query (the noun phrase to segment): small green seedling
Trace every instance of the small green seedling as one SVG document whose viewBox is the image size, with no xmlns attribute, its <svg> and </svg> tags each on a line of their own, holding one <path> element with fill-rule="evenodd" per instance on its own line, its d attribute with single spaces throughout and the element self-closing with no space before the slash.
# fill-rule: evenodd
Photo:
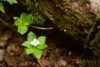
<svg viewBox="0 0 100 67">
<path fill-rule="evenodd" d="M 11 4 L 18 3 L 17 0 L 0 0 L 2 1 L 6 1 L 10 4 L 13 5 Z"/>
<path fill-rule="evenodd" d="M 5 12 L 4 8 L 3 3 L 0 2 L 0 11 L 4 13 L 5 13 Z"/>
<path fill-rule="evenodd" d="M 22 45 L 26 47 L 26 53 L 28 54 L 32 54 L 38 59 L 40 59 L 42 54 L 43 48 L 44 50 L 47 46 L 45 42 L 46 37 L 45 36 L 41 36 L 37 38 L 35 34 L 33 32 L 29 32 L 27 37 L 27 41 L 25 41 Z"/>
<path fill-rule="evenodd" d="M 17 0 L 7 0 L 7 3 L 8 1 L 11 5 L 15 3 L 18 3 Z"/>
<path fill-rule="evenodd" d="M 18 3 L 17 0 L 0 0 L 2 1 L 6 1 L 10 4 L 13 5 L 11 4 Z M 3 3 L 0 2 L 0 11 L 4 13 L 5 13 L 5 12 L 4 8 Z"/>
<path fill-rule="evenodd" d="M 23 35 L 24 34 L 28 31 L 28 26 L 33 23 L 33 16 L 30 14 L 22 13 L 20 16 L 20 18 L 16 17 L 14 17 L 15 21 L 14 23 L 18 28 L 18 32 Z"/>
</svg>

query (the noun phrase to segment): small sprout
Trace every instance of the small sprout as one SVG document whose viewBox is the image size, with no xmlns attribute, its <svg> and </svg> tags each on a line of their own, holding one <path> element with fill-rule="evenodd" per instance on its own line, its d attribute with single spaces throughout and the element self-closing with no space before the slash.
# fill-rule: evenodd
<svg viewBox="0 0 100 67">
<path fill-rule="evenodd" d="M 46 38 L 45 36 L 41 36 L 37 38 L 35 34 L 36 33 L 30 32 L 29 32 L 27 37 L 27 41 L 26 41 L 21 44 L 25 47 L 26 47 L 26 53 L 28 54 L 32 54 L 33 55 L 38 59 L 40 59 L 41 58 L 43 49 L 45 49 L 47 46 L 45 42 Z M 24 34 L 28 31 L 28 26 L 33 23 L 33 16 L 30 14 L 23 13 L 19 16 L 21 17 L 14 17 L 15 20 L 14 23 L 17 27 L 19 29 L 17 31 L 21 34 L 23 35 Z M 40 18 L 41 18 L 41 17 L 40 16 Z"/>
<path fill-rule="evenodd" d="M 18 28 L 18 30 L 17 30 L 21 35 L 25 34 L 28 30 L 28 26 L 33 23 L 33 16 L 30 14 L 23 13 L 19 16 L 21 17 L 14 17 L 15 20 L 14 23 Z"/>
<path fill-rule="evenodd" d="M 35 34 L 33 32 L 29 32 L 28 34 L 27 41 L 25 41 L 22 45 L 26 47 L 26 53 L 28 54 L 32 54 L 38 59 L 40 59 L 41 58 L 43 49 L 45 49 L 47 46 L 45 42 L 46 37 L 45 36 L 41 36 L 37 38 Z"/>
</svg>

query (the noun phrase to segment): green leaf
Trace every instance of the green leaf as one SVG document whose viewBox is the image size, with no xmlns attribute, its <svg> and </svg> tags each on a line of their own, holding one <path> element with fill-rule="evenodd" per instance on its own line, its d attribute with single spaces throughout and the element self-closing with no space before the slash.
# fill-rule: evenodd
<svg viewBox="0 0 100 67">
<path fill-rule="evenodd" d="M 22 13 L 20 17 L 20 19 L 22 19 L 23 24 L 28 26 L 28 25 L 32 24 L 33 20 L 33 16 L 30 14 Z"/>
<path fill-rule="evenodd" d="M 4 13 L 5 13 L 4 8 L 2 3 L 0 1 L 0 11 Z"/>
<path fill-rule="evenodd" d="M 24 18 L 28 15 L 25 13 L 21 13 L 20 18 L 21 19 L 26 19 Z"/>
<path fill-rule="evenodd" d="M 30 41 L 26 41 L 22 43 L 22 45 L 28 48 L 32 48 L 32 45 L 30 45 Z"/>
<path fill-rule="evenodd" d="M 48 46 L 45 44 L 40 44 L 36 47 L 39 49 L 44 49 Z"/>
<path fill-rule="evenodd" d="M 23 23 L 26 25 L 29 25 L 33 23 L 33 18 L 31 14 L 29 14 L 23 19 Z"/>
<path fill-rule="evenodd" d="M 19 26 L 18 27 L 18 32 L 23 35 L 24 34 L 28 31 L 28 27 L 23 25 Z"/>
<path fill-rule="evenodd" d="M 38 42 L 39 41 L 41 45 L 44 44 L 45 44 L 46 37 L 45 36 L 41 36 L 38 38 Z"/>
<path fill-rule="evenodd" d="M 7 3 L 8 1 L 11 5 L 15 3 L 18 3 L 17 0 L 7 0 Z"/>
<path fill-rule="evenodd" d="M 36 37 L 35 33 L 31 32 L 29 32 L 28 35 L 27 40 L 30 41 L 32 41 L 35 37 L 36 39 Z"/>
<path fill-rule="evenodd" d="M 22 25 L 22 20 L 18 18 L 17 18 L 14 23 L 16 26 L 22 26 L 23 24 Z"/>
<path fill-rule="evenodd" d="M 36 49 L 35 48 L 35 52 L 32 54 L 38 59 L 40 59 L 42 55 L 42 50 Z"/>
<path fill-rule="evenodd" d="M 36 48 L 31 49 L 33 48 L 26 48 L 26 53 L 29 54 L 33 54 L 34 53 Z"/>
</svg>

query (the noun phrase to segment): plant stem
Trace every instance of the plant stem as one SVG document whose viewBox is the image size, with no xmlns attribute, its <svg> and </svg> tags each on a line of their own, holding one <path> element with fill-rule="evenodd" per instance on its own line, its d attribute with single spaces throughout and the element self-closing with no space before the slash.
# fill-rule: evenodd
<svg viewBox="0 0 100 67">
<path fill-rule="evenodd" d="M 38 58 L 37 61 L 41 67 L 44 67 Z"/>
</svg>

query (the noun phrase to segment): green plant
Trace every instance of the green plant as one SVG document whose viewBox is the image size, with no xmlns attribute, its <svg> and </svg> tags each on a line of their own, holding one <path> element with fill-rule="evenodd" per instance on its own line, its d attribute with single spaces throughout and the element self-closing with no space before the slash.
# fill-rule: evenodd
<svg viewBox="0 0 100 67">
<path fill-rule="evenodd" d="M 2 1 L 6 1 L 10 4 L 13 5 L 11 4 L 18 3 L 17 0 L 0 0 Z M 2 2 L 0 2 L 0 11 L 4 13 L 5 13 L 4 7 Z"/>
<path fill-rule="evenodd" d="M 35 34 L 33 32 L 29 32 L 27 37 L 27 41 L 25 41 L 22 45 L 26 47 L 26 53 L 28 54 L 32 54 L 38 59 L 40 59 L 42 54 L 42 50 L 46 48 L 47 46 L 45 43 L 46 36 L 45 38 L 45 36 L 41 36 L 37 38 Z"/>
<path fill-rule="evenodd" d="M 6 1 L 10 4 L 13 5 L 11 4 L 18 3 L 17 0 L 3 0 Z"/>
<path fill-rule="evenodd" d="M 32 54 L 38 59 L 40 59 L 42 54 L 42 50 L 46 48 L 47 46 L 45 42 L 46 37 L 45 36 L 41 36 L 37 38 L 35 34 L 36 33 L 30 32 L 29 32 L 27 37 L 27 41 L 25 41 L 22 45 L 26 47 L 26 53 L 28 54 Z M 28 31 L 28 26 L 33 23 L 33 16 L 30 14 L 22 13 L 18 19 L 18 17 L 14 17 L 15 21 L 14 23 L 18 28 L 18 32 L 23 35 L 24 34 Z"/>
<path fill-rule="evenodd" d="M 28 31 L 28 26 L 33 23 L 33 18 L 31 14 L 22 13 L 20 16 L 20 18 L 16 17 L 14 17 L 15 21 L 14 23 L 18 28 L 18 32 L 23 35 L 24 34 Z"/>
<path fill-rule="evenodd" d="M 0 2 L 0 11 L 4 13 L 5 13 L 3 3 Z"/>
</svg>

